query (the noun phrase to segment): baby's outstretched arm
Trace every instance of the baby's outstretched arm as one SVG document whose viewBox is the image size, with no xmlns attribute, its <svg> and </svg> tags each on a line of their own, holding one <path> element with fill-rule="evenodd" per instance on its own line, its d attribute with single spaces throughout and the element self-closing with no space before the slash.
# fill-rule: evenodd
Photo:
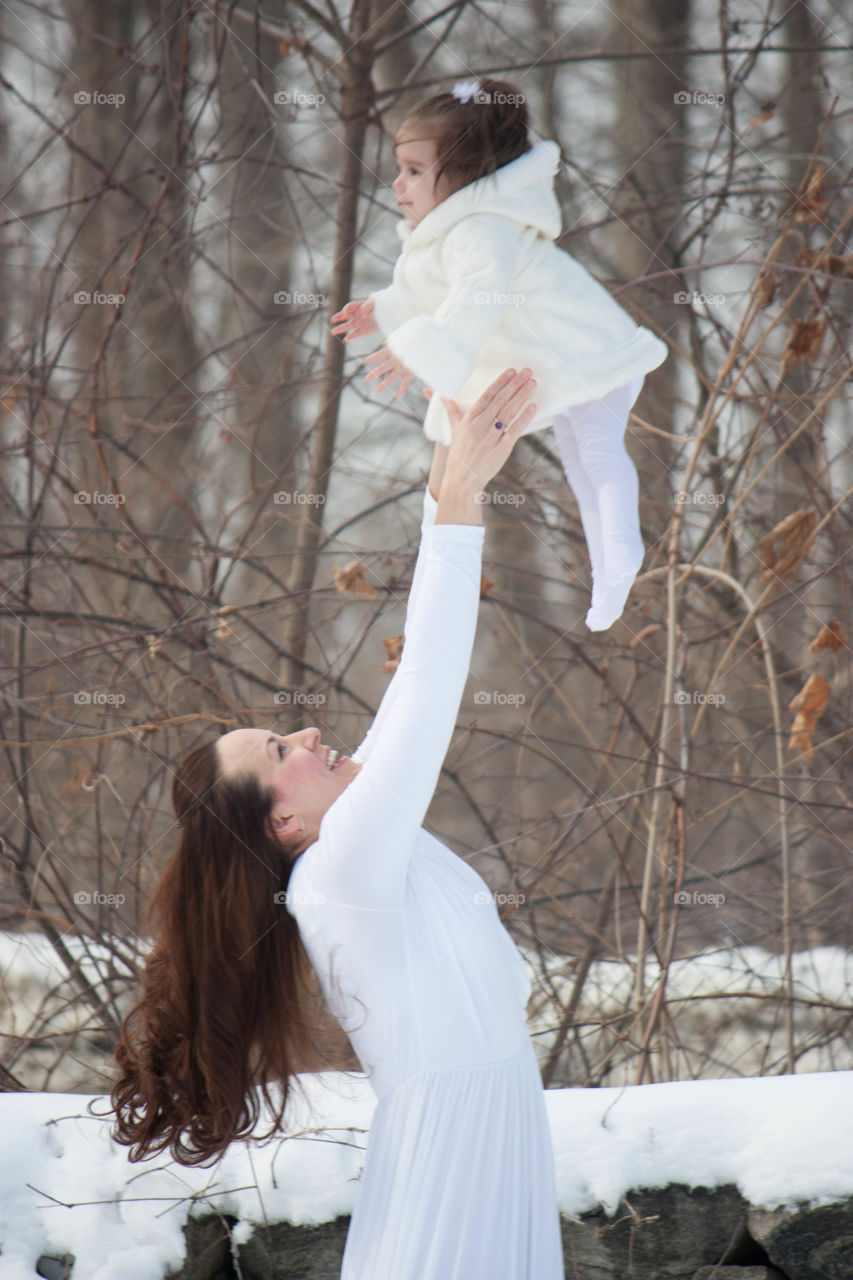
<svg viewBox="0 0 853 1280">
<path fill-rule="evenodd" d="M 370 298 L 353 300 L 349 302 L 337 313 L 331 317 L 332 333 L 336 335 L 344 334 L 343 341 L 348 342 L 359 337 L 372 335 L 380 331 L 374 315 L 374 304 Z"/>
<path fill-rule="evenodd" d="M 395 393 L 396 398 L 401 398 L 409 388 L 415 376 L 390 350 L 386 343 L 381 348 L 365 357 L 363 363 L 368 364 L 374 363 L 375 367 L 366 376 L 366 381 L 370 382 L 378 377 L 384 379 L 375 387 L 378 392 L 390 386 L 399 379 L 401 384 Z"/>
</svg>

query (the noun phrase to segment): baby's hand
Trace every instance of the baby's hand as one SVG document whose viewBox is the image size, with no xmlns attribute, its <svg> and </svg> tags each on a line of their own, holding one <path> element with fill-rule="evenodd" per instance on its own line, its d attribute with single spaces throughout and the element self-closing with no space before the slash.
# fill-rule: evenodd
<svg viewBox="0 0 853 1280">
<path fill-rule="evenodd" d="M 368 364 L 378 362 L 373 370 L 365 376 L 367 383 L 376 378 L 383 378 L 382 382 L 377 385 L 376 390 L 381 391 L 399 379 L 401 385 L 395 393 L 396 398 L 401 398 L 409 388 L 415 376 L 390 350 L 386 343 L 381 348 L 364 358 L 363 363 Z"/>
<path fill-rule="evenodd" d="M 367 336 L 380 332 L 374 317 L 374 303 L 369 299 L 349 301 L 341 311 L 332 316 L 331 323 L 336 326 L 331 329 L 333 334 L 346 334 L 343 340 L 347 342 L 356 338 Z"/>
</svg>

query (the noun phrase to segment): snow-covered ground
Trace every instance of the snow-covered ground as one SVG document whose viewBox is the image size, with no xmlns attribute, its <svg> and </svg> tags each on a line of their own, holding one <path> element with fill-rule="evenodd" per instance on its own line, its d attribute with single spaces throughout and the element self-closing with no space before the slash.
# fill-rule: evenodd
<svg viewBox="0 0 853 1280">
<path fill-rule="evenodd" d="M 67 1005 L 67 975 L 46 938 L 34 934 L 0 934 L 0 1031 L 21 1036 L 41 1022 L 47 1044 L 12 1066 L 31 1088 L 87 1091 L 0 1094 L 0 1280 L 31 1280 L 38 1254 L 72 1252 L 80 1274 L 96 1280 L 131 1274 L 136 1280 L 158 1280 L 183 1257 L 182 1225 L 189 1214 L 219 1209 L 238 1217 L 237 1241 L 266 1219 L 312 1224 L 352 1212 L 375 1100 L 365 1080 L 332 1073 L 302 1077 L 308 1096 L 293 1095 L 287 1114 L 288 1136 L 261 1147 L 234 1146 L 213 1170 L 189 1170 L 161 1157 L 134 1167 L 109 1137 L 109 1119 L 87 1115 L 94 1071 L 110 1067 L 87 1048 L 85 1005 Z M 763 1063 L 782 1054 L 784 1021 L 776 998 L 765 1004 L 750 997 L 780 993 L 784 960 L 759 949 L 740 947 L 675 962 L 666 987 L 682 1045 L 678 1062 L 700 1076 L 750 1074 L 756 1078 L 701 1079 L 635 1087 L 548 1090 L 545 1096 L 553 1135 L 561 1211 L 574 1216 L 600 1205 L 613 1213 L 624 1191 L 676 1182 L 709 1187 L 732 1182 L 755 1205 L 832 1202 L 853 1194 L 853 1073 L 853 1051 L 841 1034 L 803 1059 L 811 1073 L 759 1076 Z M 850 1007 L 853 956 L 836 948 L 821 948 L 793 957 L 797 1033 L 803 1043 Z M 545 1058 L 558 1017 L 553 992 L 563 1001 L 570 991 L 574 960 L 550 959 L 543 975 L 536 956 L 525 954 L 535 984 L 529 1012 L 537 1050 Z M 628 1007 L 633 974 L 631 964 L 601 959 L 590 970 L 577 1019 L 592 1024 Z M 89 981 L 99 985 L 122 968 L 104 946 L 68 934 L 65 940 Z M 591 1025 L 584 1032 L 589 1050 L 605 1032 Z M 659 976 L 652 965 L 646 970 L 650 988 Z M 103 1115 L 107 1101 L 101 1096 L 94 1106 Z"/>
<path fill-rule="evenodd" d="M 286 1116 L 290 1136 L 253 1149 L 237 1143 L 214 1169 L 185 1169 L 161 1158 L 134 1167 L 109 1139 L 109 1121 L 86 1115 L 87 1097 L 77 1094 L 9 1094 L 0 1096 L 0 1244 L 0 1280 L 33 1280 L 33 1261 L 43 1252 L 75 1254 L 75 1272 L 92 1280 L 131 1276 L 136 1280 L 159 1280 L 184 1257 L 181 1227 L 190 1212 L 209 1213 L 214 1207 L 237 1217 L 236 1243 L 266 1220 L 313 1224 L 352 1212 L 375 1100 L 364 1078 L 326 1073 L 303 1077 L 307 1098 L 294 1095 Z M 561 1212 L 575 1217 L 599 1204 L 611 1213 L 629 1189 L 678 1183 L 708 1187 L 734 1183 L 752 1204 L 767 1207 L 800 1202 L 829 1203 L 853 1195 L 853 1072 L 839 1072 L 751 1079 L 706 1080 L 610 1089 L 548 1090 L 545 1095 L 553 1140 Z"/>
</svg>

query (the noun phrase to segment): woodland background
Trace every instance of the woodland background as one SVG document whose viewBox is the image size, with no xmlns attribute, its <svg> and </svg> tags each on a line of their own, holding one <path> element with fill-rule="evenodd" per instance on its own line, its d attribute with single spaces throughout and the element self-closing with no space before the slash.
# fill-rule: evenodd
<svg viewBox="0 0 853 1280">
<path fill-rule="evenodd" d="M 100 1089 L 143 947 L 142 910 L 176 840 L 169 793 L 174 765 L 192 745 L 237 725 L 322 726 L 327 742 L 352 750 L 376 709 L 396 658 L 431 451 L 420 431 L 425 403 L 417 384 L 403 401 L 369 391 L 357 353 L 329 335 L 329 315 L 387 281 L 396 253 L 392 136 L 407 106 L 454 80 L 499 74 L 526 93 L 536 136 L 558 141 L 565 247 L 671 347 L 668 361 L 648 377 L 630 423 L 648 557 L 622 621 L 602 636 L 585 630 L 590 575 L 579 516 L 547 433 L 526 437 L 490 490 L 480 623 L 472 672 L 429 826 L 485 875 L 537 978 L 534 1013 L 546 1084 L 595 1084 L 850 1065 L 851 991 L 846 968 L 830 994 L 816 975 L 853 947 L 851 871 L 851 356 L 853 57 L 845 0 L 695 3 L 690 0 L 423 4 L 290 0 L 239 4 L 13 0 L 0 11 L 0 344 L 2 787 L 0 1057 L 6 1087 Z M 16 987 L 12 960 L 28 937 L 47 951 Z M 692 977 L 711 954 L 716 975 L 696 1023 Z"/>
</svg>

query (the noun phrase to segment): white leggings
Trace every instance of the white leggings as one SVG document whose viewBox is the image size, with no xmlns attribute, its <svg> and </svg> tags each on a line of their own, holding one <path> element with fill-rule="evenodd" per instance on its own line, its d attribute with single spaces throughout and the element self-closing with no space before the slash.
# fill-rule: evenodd
<svg viewBox="0 0 853 1280">
<path fill-rule="evenodd" d="M 643 549 L 638 510 L 639 488 L 636 469 L 623 441 L 629 412 L 645 381 L 641 375 L 599 399 L 564 409 L 554 418 L 553 429 L 565 475 L 576 497 L 591 561 L 593 584 L 592 602 L 586 621 L 591 630 L 605 630 L 620 616 L 632 584 L 642 562 Z"/>
</svg>

